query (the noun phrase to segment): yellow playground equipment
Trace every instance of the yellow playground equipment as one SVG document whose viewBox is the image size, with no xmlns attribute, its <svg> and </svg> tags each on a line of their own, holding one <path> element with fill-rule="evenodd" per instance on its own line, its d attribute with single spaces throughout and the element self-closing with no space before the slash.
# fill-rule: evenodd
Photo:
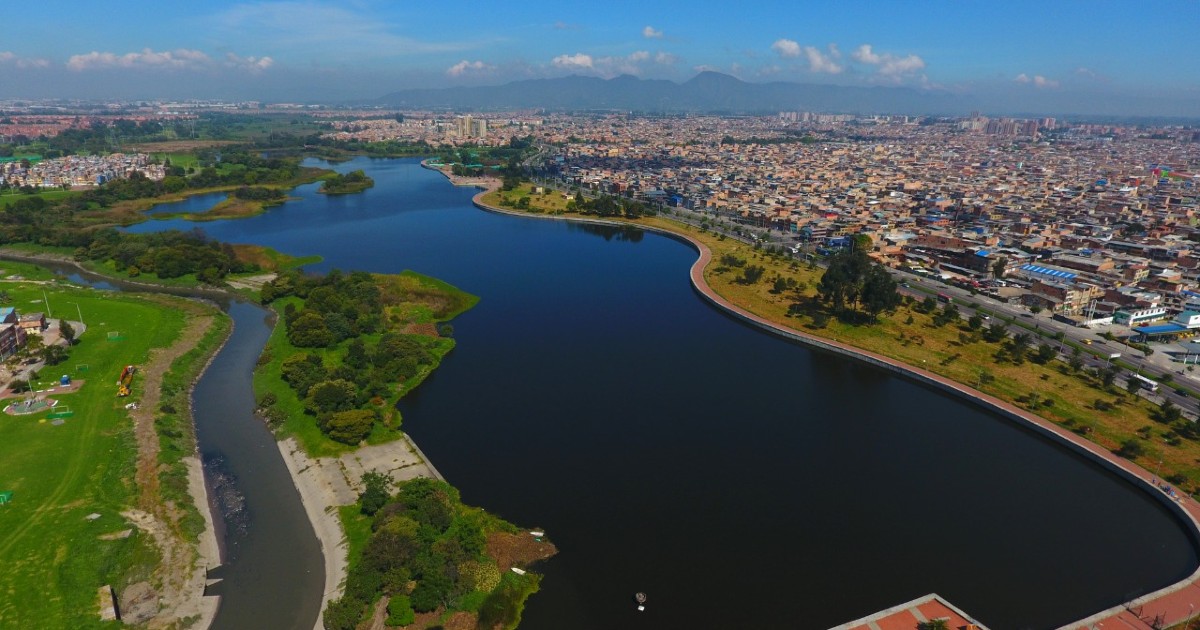
<svg viewBox="0 0 1200 630">
<path fill-rule="evenodd" d="M 124 397 L 130 395 L 131 391 L 130 386 L 137 370 L 136 366 L 128 365 L 124 367 L 118 382 L 118 397 Z"/>
</svg>

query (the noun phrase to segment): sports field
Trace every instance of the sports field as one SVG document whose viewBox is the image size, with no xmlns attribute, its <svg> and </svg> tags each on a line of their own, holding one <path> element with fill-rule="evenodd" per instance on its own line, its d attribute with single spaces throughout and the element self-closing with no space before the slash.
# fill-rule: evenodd
<svg viewBox="0 0 1200 630">
<path fill-rule="evenodd" d="M 104 627 L 98 615 L 97 589 L 105 584 L 116 587 L 149 577 L 158 554 L 152 542 L 120 514 L 135 502 L 134 476 L 137 448 L 125 403 L 140 399 L 142 374 L 134 378 L 131 398 L 116 397 L 116 382 L 124 365 L 145 365 L 151 349 L 170 345 L 184 327 L 185 313 L 154 299 L 62 286 L 0 282 L 9 299 L 0 306 L 15 306 L 19 312 L 45 311 L 44 290 L 54 316 L 77 320 L 80 312 L 87 327 L 65 363 L 43 369 L 37 380 L 46 388 L 64 374 L 87 381 L 76 393 L 50 394 L 75 413 L 56 426 L 46 412 L 23 416 L 0 415 L 0 492 L 12 491 L 12 501 L 0 507 L 0 627 L 43 628 Z M 26 267 L 0 260 L 1 278 L 14 273 L 30 276 Z M 120 330 L 123 341 L 108 341 L 107 331 Z"/>
</svg>

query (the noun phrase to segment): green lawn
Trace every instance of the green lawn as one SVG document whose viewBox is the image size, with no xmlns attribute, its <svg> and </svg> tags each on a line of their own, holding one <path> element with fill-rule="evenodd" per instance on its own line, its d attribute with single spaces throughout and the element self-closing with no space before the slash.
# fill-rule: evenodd
<svg viewBox="0 0 1200 630">
<path fill-rule="evenodd" d="M 153 153 L 152 157 L 165 163 L 168 159 L 172 166 L 176 166 L 186 168 L 199 168 L 199 162 L 197 157 L 194 153 L 188 152 L 172 152 L 168 153 Z"/>
<path fill-rule="evenodd" d="M 60 427 L 44 421 L 46 413 L 29 416 L 0 415 L 0 490 L 15 491 L 13 502 L 0 507 L 0 567 L 0 627 L 77 628 L 102 626 L 97 613 L 97 587 L 108 584 L 118 587 L 147 577 L 158 557 L 151 541 L 137 531 L 124 540 L 102 540 L 98 537 L 132 528 L 119 513 L 132 503 L 136 490 L 133 484 L 136 452 L 131 423 L 122 405 L 140 396 L 136 379 L 132 398 L 116 398 L 114 384 L 123 365 L 145 363 L 151 348 L 169 345 L 184 327 L 184 312 L 138 297 L 84 289 L 49 286 L 46 290 L 53 305 L 73 314 L 77 304 L 89 327 L 64 364 L 45 369 L 40 380 L 48 384 L 64 373 L 87 381 L 80 391 L 59 397 L 75 413 Z M 11 299 L 7 304 L 24 311 L 43 311 L 42 285 L 3 284 Z M 107 342 L 106 331 L 121 330 L 124 341 Z M 99 514 L 99 518 L 87 520 L 89 514 Z"/>
<path fill-rule="evenodd" d="M 44 199 L 48 202 L 53 202 L 68 198 L 79 194 L 78 192 L 72 191 L 60 190 L 47 190 L 38 192 L 32 195 L 28 195 L 23 193 L 12 193 L 0 194 L 0 209 L 6 208 L 10 205 L 24 198 L 31 197 L 39 197 Z"/>
</svg>

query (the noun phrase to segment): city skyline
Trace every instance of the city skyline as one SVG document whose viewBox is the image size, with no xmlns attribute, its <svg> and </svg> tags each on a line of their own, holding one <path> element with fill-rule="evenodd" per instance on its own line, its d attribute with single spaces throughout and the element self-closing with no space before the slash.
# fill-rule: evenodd
<svg viewBox="0 0 1200 630">
<path fill-rule="evenodd" d="M 684 81 L 705 69 L 723 72 L 750 82 L 782 81 L 859 86 L 898 86 L 957 94 L 991 96 L 1008 109 L 1067 111 L 1097 98 L 1200 102 L 1200 69 L 1177 60 L 1200 57 L 1186 20 L 1170 18 L 1198 7 L 1194 1 L 1149 12 L 1129 3 L 1006 3 L 1001 14 L 994 5 L 915 2 L 871 5 L 856 13 L 831 5 L 789 5 L 771 2 L 733 9 L 716 3 L 616 4 L 601 12 L 575 4 L 533 2 L 497 9 L 448 10 L 444 5 L 395 5 L 367 0 L 343 4 L 318 1 L 223 2 L 170 5 L 137 1 L 113 7 L 73 1 L 62 3 L 54 21 L 37 12 L 11 11 L 0 47 L 0 98 L 103 98 L 214 97 L 321 101 L 369 99 L 397 89 L 501 84 L 520 79 L 581 75 L 610 78 L 621 74 Z M 1143 106 L 1129 105 L 1129 113 L 1154 114 Z"/>
</svg>

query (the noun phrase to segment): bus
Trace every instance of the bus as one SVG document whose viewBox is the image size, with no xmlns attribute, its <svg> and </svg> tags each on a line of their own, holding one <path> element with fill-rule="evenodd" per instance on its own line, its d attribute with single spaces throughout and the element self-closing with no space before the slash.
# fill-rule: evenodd
<svg viewBox="0 0 1200 630">
<path fill-rule="evenodd" d="M 948 304 L 952 302 L 952 298 L 948 294 L 942 293 L 938 293 L 937 298 L 939 302 L 946 303 Z"/>
<path fill-rule="evenodd" d="M 1137 380 L 1141 387 L 1152 392 L 1157 392 L 1159 387 L 1159 383 L 1155 381 L 1134 373 L 1133 378 Z"/>
</svg>

